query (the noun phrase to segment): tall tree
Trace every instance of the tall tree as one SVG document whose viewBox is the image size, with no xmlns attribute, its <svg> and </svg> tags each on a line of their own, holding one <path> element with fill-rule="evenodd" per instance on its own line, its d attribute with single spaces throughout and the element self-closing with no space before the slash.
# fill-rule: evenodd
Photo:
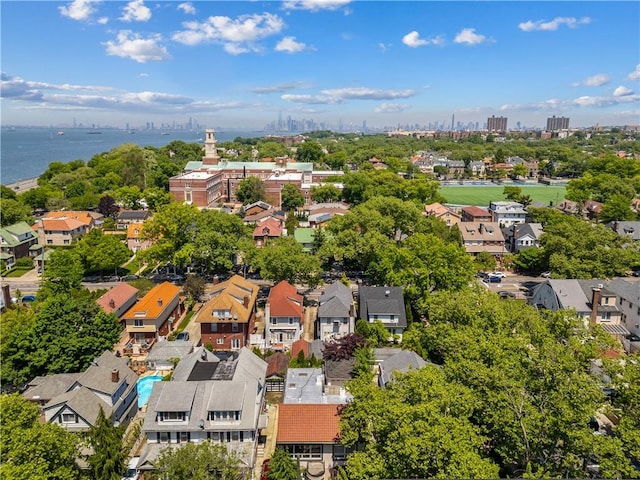
<svg viewBox="0 0 640 480">
<path fill-rule="evenodd" d="M 305 201 L 304 197 L 301 192 L 296 185 L 288 183 L 283 186 L 281 193 L 281 206 L 284 210 L 289 211 L 294 210 L 304 205 Z"/>
<path fill-rule="evenodd" d="M 82 259 L 86 271 L 91 272 L 98 272 L 102 273 L 107 272 L 113 273 L 116 269 L 130 258 L 132 253 L 118 236 L 114 235 L 105 235 L 102 230 L 94 229 L 82 238 L 76 246 L 76 250 Z"/>
<path fill-rule="evenodd" d="M 334 185 L 330 183 L 317 186 L 313 186 L 311 190 L 311 197 L 312 201 L 319 203 L 332 202 L 336 202 L 340 200 L 341 196 L 341 191 Z"/>
<path fill-rule="evenodd" d="M 324 157 L 325 155 L 322 146 L 318 143 L 314 141 L 307 141 L 297 146 L 296 155 L 296 159 L 298 162 L 319 163 L 324 163 Z"/>
<path fill-rule="evenodd" d="M 39 294 L 44 297 L 50 294 L 65 293 L 80 288 L 84 272 L 81 256 L 75 250 L 57 249 L 51 252 L 50 257 L 46 260 L 43 272 L 43 279 Z"/>
<path fill-rule="evenodd" d="M 316 257 L 304 252 L 302 246 L 292 237 L 281 237 L 269 242 L 259 252 L 258 263 L 260 267 L 260 271 L 263 278 L 277 282 L 285 280 L 293 284 L 300 283 L 311 285 L 317 285 L 320 277 L 320 262 Z"/>
<path fill-rule="evenodd" d="M 10 395 L 2 394 L 0 398 L 0 410 L 2 417 L 0 424 L 0 442 L 3 446 L 0 450 L 0 477 L 4 479 L 31 479 L 76 480 L 82 478 L 80 471 L 75 461 L 79 452 L 77 447 L 78 439 L 75 435 L 64 430 L 57 425 L 48 423 L 42 424 L 39 420 L 39 413 L 37 405 L 26 400 L 19 394 Z"/>
<path fill-rule="evenodd" d="M 158 479 L 165 480 L 181 479 L 200 480 L 238 480 L 241 476 L 240 459 L 235 455 L 228 452 L 226 447 L 222 444 L 207 441 L 200 443 L 189 442 L 177 449 L 168 448 L 161 451 L 154 465 Z"/>
<path fill-rule="evenodd" d="M 92 478 L 96 480 L 119 480 L 125 468 L 125 463 L 127 455 L 123 447 L 123 436 L 125 425 L 114 426 L 112 419 L 106 417 L 102 408 L 100 408 L 96 422 L 91 426 L 87 435 L 87 442 L 92 452 L 87 458 L 87 463 L 89 464 Z"/>
<path fill-rule="evenodd" d="M 269 470 L 267 473 L 267 480 L 300 480 L 300 473 L 299 468 L 295 460 L 282 448 L 277 447 L 269 463 Z"/>
<path fill-rule="evenodd" d="M 265 184 L 259 177 L 249 177 L 240 181 L 236 193 L 236 198 L 245 205 L 260 201 L 264 201 L 266 197 Z"/>
</svg>

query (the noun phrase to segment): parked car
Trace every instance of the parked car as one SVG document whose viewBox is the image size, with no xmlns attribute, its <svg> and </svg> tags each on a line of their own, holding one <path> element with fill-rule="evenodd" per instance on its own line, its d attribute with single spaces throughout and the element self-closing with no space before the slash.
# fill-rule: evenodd
<svg viewBox="0 0 640 480">
<path fill-rule="evenodd" d="M 179 335 L 176 336 L 176 340 L 180 340 L 187 341 L 189 340 L 189 333 L 184 331 L 177 334 Z"/>
<path fill-rule="evenodd" d="M 499 297 L 502 299 L 511 298 L 509 297 L 514 298 L 515 296 L 516 295 L 512 292 L 503 290 L 498 292 Z"/>
<path fill-rule="evenodd" d="M 24 295 L 21 300 L 22 300 L 23 303 L 27 303 L 34 302 L 36 299 L 35 295 Z"/>
<path fill-rule="evenodd" d="M 139 276 L 137 275 L 127 275 L 120 278 L 121 281 L 131 281 L 139 279 Z"/>
<path fill-rule="evenodd" d="M 494 275 L 488 275 L 487 277 L 482 280 L 489 283 L 501 283 L 502 279 L 502 277 Z"/>
<path fill-rule="evenodd" d="M 635 334 L 630 334 L 626 336 L 626 339 L 633 342 L 640 342 L 640 336 Z"/>
<path fill-rule="evenodd" d="M 551 272 L 547 271 L 540 274 L 540 276 L 544 278 L 548 278 L 550 277 L 550 273 Z"/>
<path fill-rule="evenodd" d="M 505 278 L 508 276 L 503 272 L 493 272 L 489 273 L 489 276 L 496 276 L 500 278 Z"/>
</svg>

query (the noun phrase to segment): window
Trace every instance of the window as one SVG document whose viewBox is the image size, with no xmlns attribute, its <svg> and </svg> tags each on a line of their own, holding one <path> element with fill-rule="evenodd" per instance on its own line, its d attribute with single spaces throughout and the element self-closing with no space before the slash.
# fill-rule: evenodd
<svg viewBox="0 0 640 480">
<path fill-rule="evenodd" d="M 311 445 L 303 444 L 301 445 L 287 445 L 286 450 L 295 458 L 303 460 L 320 460 L 322 457 L 322 445 Z"/>
<path fill-rule="evenodd" d="M 222 338 L 218 338 L 217 340 L 217 344 L 219 345 L 223 345 L 224 343 L 224 339 Z"/>
<path fill-rule="evenodd" d="M 232 349 L 239 349 L 240 347 L 240 340 L 238 339 L 232 339 L 231 346 Z"/>
<path fill-rule="evenodd" d="M 232 432 L 231 433 L 231 437 L 232 441 L 239 441 L 239 432 L 235 431 L 234 431 Z"/>
<path fill-rule="evenodd" d="M 277 318 L 275 317 L 271 317 L 270 321 L 271 325 L 276 325 L 277 323 Z"/>
<path fill-rule="evenodd" d="M 47 244 L 53 244 L 53 240 L 49 239 L 47 239 Z"/>
<path fill-rule="evenodd" d="M 169 433 L 167 432 L 158 432 L 158 436 L 157 436 L 159 444 L 160 443 L 169 443 Z"/>
<path fill-rule="evenodd" d="M 233 324 L 232 322 L 232 332 L 238 332 L 239 328 L 238 323 L 234 322 Z"/>
<path fill-rule="evenodd" d="M 67 245 L 71 242 L 67 239 L 66 239 L 62 242 L 66 245 Z"/>
<path fill-rule="evenodd" d="M 144 320 L 142 319 L 134 319 L 134 327 L 143 327 L 144 325 Z"/>
<path fill-rule="evenodd" d="M 160 412 L 160 420 L 163 421 L 184 421 L 185 419 L 185 412 Z"/>
<path fill-rule="evenodd" d="M 190 440 L 190 432 L 179 432 L 177 436 L 177 439 L 179 443 L 185 442 L 189 442 Z"/>
<path fill-rule="evenodd" d="M 77 418 L 75 414 L 71 413 L 65 413 L 63 414 L 62 415 L 62 423 L 77 423 Z"/>
<path fill-rule="evenodd" d="M 214 333 L 218 331 L 218 325 L 217 323 L 214 323 L 210 324 L 210 330 L 213 334 Z"/>
</svg>

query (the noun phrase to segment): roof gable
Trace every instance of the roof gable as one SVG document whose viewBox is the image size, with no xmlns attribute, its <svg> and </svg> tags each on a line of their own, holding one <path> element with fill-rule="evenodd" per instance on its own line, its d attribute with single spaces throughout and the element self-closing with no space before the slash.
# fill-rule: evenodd
<svg viewBox="0 0 640 480">
<path fill-rule="evenodd" d="M 338 443 L 339 431 L 339 413 L 340 405 L 324 404 L 280 404 L 278 408 L 278 418 L 277 443 Z"/>
<path fill-rule="evenodd" d="M 141 299 L 126 312 L 123 316 L 124 319 L 145 318 L 158 318 L 171 304 L 173 300 L 179 296 L 180 287 L 168 282 L 163 282 L 153 288 Z"/>
</svg>

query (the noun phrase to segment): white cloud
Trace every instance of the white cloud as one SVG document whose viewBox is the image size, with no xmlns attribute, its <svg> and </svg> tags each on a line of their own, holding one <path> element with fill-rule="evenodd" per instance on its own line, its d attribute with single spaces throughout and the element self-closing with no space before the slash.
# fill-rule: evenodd
<svg viewBox="0 0 640 480">
<path fill-rule="evenodd" d="M 284 38 L 278 42 L 275 48 L 276 51 L 290 53 L 296 53 L 304 50 L 307 46 L 303 43 L 295 41 L 295 37 L 288 36 Z"/>
<path fill-rule="evenodd" d="M 331 96 L 302 95 L 290 94 L 281 95 L 281 99 L 287 101 L 294 103 L 311 104 L 331 104 L 342 103 L 341 99 Z"/>
<path fill-rule="evenodd" d="M 521 30 L 526 32 L 535 31 L 556 31 L 561 25 L 565 25 L 571 28 L 577 28 L 581 25 L 588 25 L 592 20 L 588 17 L 583 17 L 579 19 L 572 17 L 557 17 L 550 21 L 542 20 L 522 22 L 518 26 Z"/>
<path fill-rule="evenodd" d="M 420 39 L 418 31 L 412 31 L 404 36 L 401 41 L 406 45 L 412 48 L 418 48 L 416 47 L 427 45 L 428 41 L 424 39 Z"/>
<path fill-rule="evenodd" d="M 134 21 L 141 22 L 145 22 L 151 19 L 151 10 L 145 6 L 143 0 L 132 0 L 124 7 L 123 12 L 123 16 L 119 19 L 125 22 L 130 22 Z"/>
<path fill-rule="evenodd" d="M 211 16 L 203 22 L 190 21 L 182 23 L 185 30 L 178 32 L 172 36 L 173 40 L 183 44 L 193 46 L 205 42 L 223 42 L 225 52 L 235 55 L 243 53 L 256 52 L 262 51 L 261 47 L 252 43 L 265 38 L 280 33 L 285 25 L 283 20 L 276 15 L 268 13 L 244 15 L 234 19 L 223 16 Z"/>
<path fill-rule="evenodd" d="M 614 90 L 613 95 L 616 97 L 631 95 L 634 93 L 633 90 L 629 89 L 623 86 L 619 86 Z"/>
<path fill-rule="evenodd" d="M 160 35 L 152 35 L 147 38 L 143 38 L 139 35 L 127 30 L 123 30 L 118 33 L 116 41 L 109 41 L 105 43 L 107 54 L 124 58 L 129 58 L 139 63 L 144 63 L 152 61 L 161 61 L 168 60 L 170 56 L 166 48 L 159 43 L 163 40 Z"/>
<path fill-rule="evenodd" d="M 573 99 L 564 100 L 556 99 L 552 99 L 544 101 L 525 104 L 509 104 L 501 106 L 501 110 L 539 111 L 544 111 L 584 107 L 603 108 L 630 103 L 637 103 L 640 99 L 640 95 L 631 94 L 622 96 L 604 96 L 600 97 L 592 96 L 583 96 Z"/>
<path fill-rule="evenodd" d="M 365 87 L 351 87 L 353 88 L 332 89 L 322 90 L 321 94 L 341 99 L 383 100 L 412 97 L 416 94 L 415 90 L 406 89 L 404 90 L 385 90 L 373 89 Z"/>
<path fill-rule="evenodd" d="M 410 108 L 410 106 L 406 104 L 383 103 L 374 109 L 376 113 L 399 113 L 404 111 Z"/>
<path fill-rule="evenodd" d="M 415 48 L 428 45 L 440 45 L 444 44 L 444 39 L 442 36 L 438 36 L 430 38 L 425 39 L 421 38 L 417 31 L 412 31 L 404 36 L 402 39 L 402 43 L 410 47 L 411 48 Z"/>
<path fill-rule="evenodd" d="M 62 15 L 71 19 L 80 21 L 89 20 L 92 14 L 96 11 L 95 6 L 96 4 L 100 3 L 100 0 L 74 0 L 66 6 L 57 7 Z"/>
<path fill-rule="evenodd" d="M 640 78 L 640 64 L 636 65 L 635 71 L 631 72 L 626 78 L 628 79 L 626 80 L 639 80 Z"/>
<path fill-rule="evenodd" d="M 109 19 L 108 17 L 101 17 L 97 19 L 96 22 L 101 25 L 104 25 L 108 23 Z"/>
<path fill-rule="evenodd" d="M 378 46 L 381 52 L 385 53 L 387 51 L 392 47 L 392 44 L 378 43 Z"/>
<path fill-rule="evenodd" d="M 597 87 L 602 86 L 608 84 L 610 80 L 607 74 L 600 73 L 589 77 L 580 82 L 573 83 L 572 86 L 577 87 L 582 86 Z"/>
<path fill-rule="evenodd" d="M 304 88 L 309 88 L 308 84 L 301 82 L 293 82 L 289 83 L 285 83 L 269 86 L 255 87 L 250 91 L 257 94 L 262 94 L 279 93 L 292 90 Z"/>
<path fill-rule="evenodd" d="M 187 14 L 193 15 L 196 14 L 196 10 L 192 3 L 188 2 L 183 2 L 185 3 L 180 3 L 177 7 L 178 9 L 183 11 L 186 15 Z"/>
<path fill-rule="evenodd" d="M 100 93 L 112 91 L 113 89 L 109 87 L 89 85 L 55 84 L 37 81 L 26 81 L 19 77 L 9 75 L 3 72 L 0 78 L 2 90 L 1 96 L 6 98 L 28 96 L 26 97 L 42 96 L 44 91 L 61 91 L 84 92 L 93 92 Z"/>
<path fill-rule="evenodd" d="M 491 42 L 492 40 L 483 35 L 476 33 L 474 28 L 465 28 L 458 33 L 455 38 L 454 42 L 459 44 L 474 45 Z"/>
<path fill-rule="evenodd" d="M 283 3 L 283 8 L 289 10 L 308 10 L 313 12 L 323 10 L 335 10 L 350 3 L 352 0 L 285 0 Z"/>
</svg>

